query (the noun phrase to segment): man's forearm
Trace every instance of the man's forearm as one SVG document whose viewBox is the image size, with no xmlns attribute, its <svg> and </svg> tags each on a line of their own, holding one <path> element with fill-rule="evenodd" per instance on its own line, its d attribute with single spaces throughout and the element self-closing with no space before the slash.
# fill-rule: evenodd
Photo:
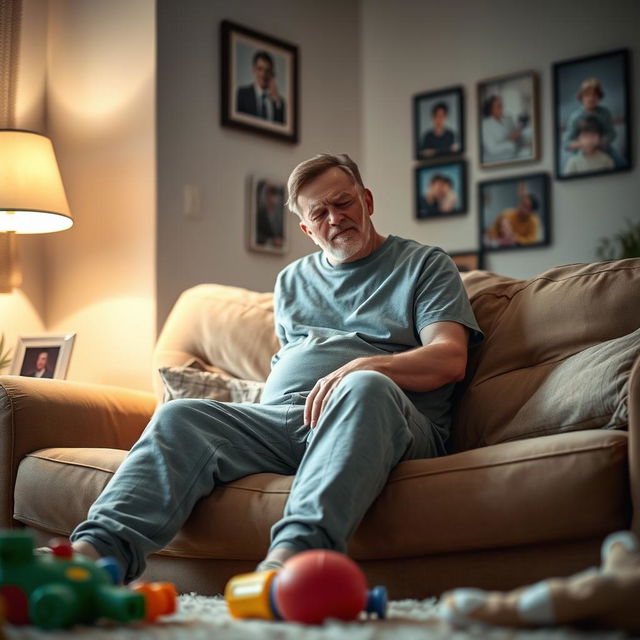
<svg viewBox="0 0 640 640">
<path fill-rule="evenodd" d="M 423 392 L 430 391 L 451 382 L 456 382 L 464 379 L 467 359 L 467 351 L 455 345 L 444 343 L 435 343 L 400 353 L 391 355 L 372 356 L 367 358 L 360 358 L 354 361 L 355 369 L 359 368 L 377 371 L 386 375 L 391 379 L 401 388 L 408 391 Z"/>
</svg>

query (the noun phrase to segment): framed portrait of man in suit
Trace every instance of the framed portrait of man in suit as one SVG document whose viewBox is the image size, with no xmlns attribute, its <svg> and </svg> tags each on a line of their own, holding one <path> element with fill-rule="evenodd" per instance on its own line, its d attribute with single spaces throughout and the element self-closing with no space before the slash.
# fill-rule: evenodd
<svg viewBox="0 0 640 640">
<path fill-rule="evenodd" d="M 75 333 L 68 334 L 19 336 L 10 372 L 13 375 L 37 378 L 51 379 L 55 378 L 62 379 L 66 378 L 70 358 L 75 338 Z"/>
<path fill-rule="evenodd" d="M 277 138 L 295 144 L 298 140 L 298 46 L 228 21 L 222 21 L 220 34 L 221 50 L 221 124 Z"/>
</svg>

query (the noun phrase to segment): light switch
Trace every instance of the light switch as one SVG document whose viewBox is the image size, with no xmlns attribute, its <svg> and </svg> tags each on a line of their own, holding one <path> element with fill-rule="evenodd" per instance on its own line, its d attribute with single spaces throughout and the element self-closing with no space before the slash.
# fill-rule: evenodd
<svg viewBox="0 0 640 640">
<path fill-rule="evenodd" d="M 199 187 L 192 185 L 184 185 L 183 190 L 183 215 L 188 218 L 193 219 L 198 219 L 202 218 L 201 193 Z"/>
</svg>

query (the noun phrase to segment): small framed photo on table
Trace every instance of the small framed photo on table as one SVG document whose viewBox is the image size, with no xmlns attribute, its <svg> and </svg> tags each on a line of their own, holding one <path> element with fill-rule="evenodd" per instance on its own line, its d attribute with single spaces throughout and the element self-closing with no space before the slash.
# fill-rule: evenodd
<svg viewBox="0 0 640 640">
<path fill-rule="evenodd" d="M 36 378 L 51 378 L 65 379 L 76 333 L 67 333 L 69 334 L 19 336 L 10 374 Z"/>
<path fill-rule="evenodd" d="M 288 211 L 286 205 L 286 186 L 284 182 L 276 178 L 259 175 L 253 175 L 249 181 L 250 189 L 250 196 L 248 201 L 247 242 L 249 250 L 278 254 L 285 254 L 288 248 Z"/>
<path fill-rule="evenodd" d="M 480 182 L 479 186 L 480 231 L 480 245 L 484 250 L 495 251 L 516 249 L 520 248 L 545 246 L 550 244 L 551 217 L 549 191 L 549 176 L 545 173 L 534 174 L 504 179 Z"/>
<path fill-rule="evenodd" d="M 414 96 L 414 139 L 415 159 L 420 160 L 428 160 L 463 153 L 465 149 L 464 126 L 464 101 L 463 90 L 461 86 L 423 93 Z"/>
<path fill-rule="evenodd" d="M 480 110 L 479 119 L 480 163 L 483 168 L 536 161 L 539 156 L 538 76 L 533 70 L 484 80 L 478 84 L 478 103 Z"/>
<path fill-rule="evenodd" d="M 627 49 L 562 62 L 554 64 L 555 162 L 557 179 L 570 179 L 632 169 L 631 144 L 632 113 L 630 109 L 629 54 Z"/>
<path fill-rule="evenodd" d="M 440 219 L 455 215 L 464 214 L 467 210 L 466 161 L 453 162 L 415 167 L 415 186 L 416 218 L 421 219 Z"/>
<path fill-rule="evenodd" d="M 290 43 L 224 20 L 220 26 L 221 58 L 221 125 L 238 128 L 294 143 L 298 142 L 298 47 Z"/>
</svg>

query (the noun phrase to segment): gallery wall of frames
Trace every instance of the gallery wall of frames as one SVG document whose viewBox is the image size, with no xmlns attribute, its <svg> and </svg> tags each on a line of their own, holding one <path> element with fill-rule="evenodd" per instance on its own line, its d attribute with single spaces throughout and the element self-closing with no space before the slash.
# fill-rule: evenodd
<svg viewBox="0 0 640 640">
<path fill-rule="evenodd" d="M 484 170 L 496 171 L 495 178 L 480 181 L 474 186 L 478 191 L 479 221 L 476 248 L 451 255 L 461 271 L 482 268 L 486 252 L 523 250 L 548 245 L 553 241 L 552 190 L 554 180 L 589 179 L 632 169 L 629 49 L 621 49 L 558 62 L 552 64 L 555 175 L 534 170 L 541 157 L 540 72 L 531 70 L 480 80 L 470 102 L 478 112 L 478 164 Z M 465 135 L 466 105 L 463 85 L 417 93 L 413 98 L 413 117 L 415 216 L 421 221 L 440 220 L 468 213 L 468 178 Z M 523 166 L 522 174 L 501 177 L 499 169 Z"/>
</svg>

